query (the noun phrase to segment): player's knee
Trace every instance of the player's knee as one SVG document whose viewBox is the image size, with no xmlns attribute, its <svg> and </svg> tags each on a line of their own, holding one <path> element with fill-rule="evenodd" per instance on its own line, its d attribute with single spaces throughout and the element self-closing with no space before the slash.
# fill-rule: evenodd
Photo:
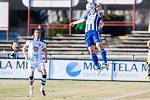
<svg viewBox="0 0 150 100">
<path fill-rule="evenodd" d="M 42 75 L 43 78 L 46 78 L 48 76 L 46 75 Z"/>
<path fill-rule="evenodd" d="M 90 55 L 95 54 L 96 51 L 92 49 L 92 50 L 89 51 Z"/>
<path fill-rule="evenodd" d="M 29 79 L 32 80 L 33 80 L 33 76 L 29 76 Z"/>
</svg>

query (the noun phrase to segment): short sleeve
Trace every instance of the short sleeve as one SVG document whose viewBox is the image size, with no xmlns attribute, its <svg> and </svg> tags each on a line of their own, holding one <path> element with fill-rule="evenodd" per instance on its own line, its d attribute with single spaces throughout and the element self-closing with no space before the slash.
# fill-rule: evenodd
<svg viewBox="0 0 150 100">
<path fill-rule="evenodd" d="M 88 15 L 84 16 L 84 20 L 87 20 L 88 16 L 86 16 Z"/>
<path fill-rule="evenodd" d="M 44 50 L 46 47 L 46 43 L 45 44 L 44 41 L 42 46 Z"/>
<path fill-rule="evenodd" d="M 27 46 L 29 46 L 29 44 L 31 41 L 32 40 L 27 40 L 25 44 Z"/>
</svg>

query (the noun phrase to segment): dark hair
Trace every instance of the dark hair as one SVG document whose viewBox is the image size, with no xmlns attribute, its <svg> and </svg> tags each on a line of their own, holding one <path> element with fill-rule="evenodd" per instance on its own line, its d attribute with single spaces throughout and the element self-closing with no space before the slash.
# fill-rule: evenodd
<svg viewBox="0 0 150 100">
<path fill-rule="evenodd" d="M 38 31 L 36 32 L 41 33 L 40 29 L 34 29 L 34 32 Z"/>
<path fill-rule="evenodd" d="M 12 45 L 13 47 L 13 43 L 18 43 L 18 41 L 13 41 L 10 46 L 11 48 L 11 50 L 13 50 Z"/>
<path fill-rule="evenodd" d="M 101 6 L 103 9 L 103 7 L 102 3 L 98 3 L 96 6 L 96 7 Z"/>
</svg>

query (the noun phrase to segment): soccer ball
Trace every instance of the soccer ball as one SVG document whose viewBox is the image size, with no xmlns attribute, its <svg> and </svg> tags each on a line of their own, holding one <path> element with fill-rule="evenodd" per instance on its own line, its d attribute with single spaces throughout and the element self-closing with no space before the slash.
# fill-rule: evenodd
<svg viewBox="0 0 150 100">
<path fill-rule="evenodd" d="M 87 3 L 86 6 L 86 10 L 89 11 L 95 8 L 95 5 L 92 3 Z"/>
<path fill-rule="evenodd" d="M 150 48 L 150 40 L 148 41 L 147 42 L 147 47 Z"/>
<path fill-rule="evenodd" d="M 95 1 L 93 0 L 86 0 L 90 3 L 93 3 Z"/>
</svg>

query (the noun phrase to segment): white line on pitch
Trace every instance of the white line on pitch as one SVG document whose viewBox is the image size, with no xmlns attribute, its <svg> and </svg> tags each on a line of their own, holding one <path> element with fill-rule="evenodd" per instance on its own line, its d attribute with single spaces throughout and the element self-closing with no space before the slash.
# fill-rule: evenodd
<svg viewBox="0 0 150 100">
<path fill-rule="evenodd" d="M 113 97 L 112 96 L 111 100 L 117 100 L 115 99 L 119 100 L 118 99 L 127 97 L 136 95 L 143 94 L 149 92 L 150 92 L 150 90 L 144 90 L 146 91 L 141 91 L 132 93 L 125 95 Z"/>
</svg>

